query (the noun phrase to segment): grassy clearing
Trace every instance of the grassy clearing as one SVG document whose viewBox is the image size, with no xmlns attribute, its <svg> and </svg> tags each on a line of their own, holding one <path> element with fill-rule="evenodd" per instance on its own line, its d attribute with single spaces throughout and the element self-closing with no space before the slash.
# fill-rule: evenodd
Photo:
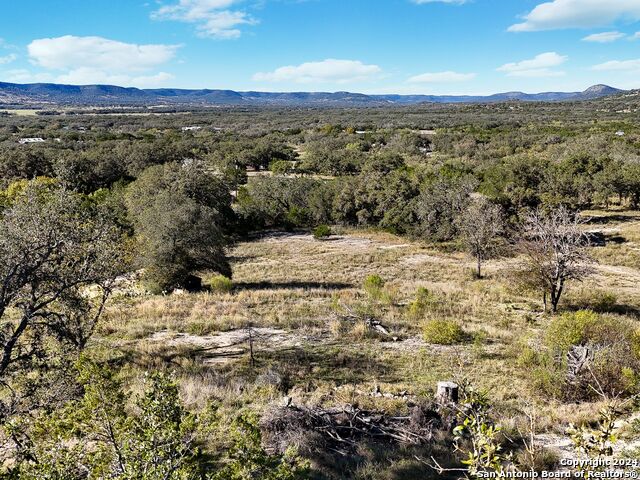
<svg viewBox="0 0 640 480">
<path fill-rule="evenodd" d="M 22 116 L 36 116 L 39 110 L 29 109 L 12 109 L 11 110 L 7 110 L 5 111 L 11 115 Z"/>
<path fill-rule="evenodd" d="M 296 402 L 330 405 L 355 402 L 363 406 L 391 409 L 407 404 L 405 399 L 371 397 L 373 389 L 388 393 L 407 391 L 411 395 L 432 395 L 437 381 L 464 378 L 489 392 L 507 428 L 522 422 L 522 410 L 525 403 L 539 406 L 539 431 L 561 433 L 567 424 L 595 418 L 599 407 L 598 403 L 567 404 L 542 398 L 532 382 L 532 370 L 523 353 L 524 346 L 539 343 L 550 319 L 542 314 L 538 294 L 520 289 L 512 276 L 519 260 L 511 258 L 487 262 L 485 280 L 475 280 L 470 273 L 474 262 L 460 253 L 446 253 L 420 243 L 380 232 L 344 231 L 320 243 L 307 233 L 270 233 L 239 244 L 231 252 L 234 273 L 233 290 L 181 295 L 120 298 L 112 302 L 102 328 L 100 342 L 118 349 L 131 366 L 132 378 L 143 368 L 170 369 L 180 378 L 184 397 L 189 404 L 201 405 L 215 397 L 230 411 L 246 405 L 261 411 L 287 394 Z M 599 263 L 596 274 L 581 284 L 570 286 L 563 309 L 594 308 L 595 303 L 613 315 L 637 321 L 639 317 L 633 305 L 640 305 L 640 273 L 629 264 L 629 255 L 640 238 L 640 217 L 635 213 L 603 220 L 600 229 L 616 229 L 625 239 L 624 250 L 614 241 L 592 250 Z M 231 346 L 233 353 L 220 359 L 218 350 L 195 344 L 157 341 L 158 335 L 188 334 L 197 338 L 212 337 L 249 326 L 285 331 L 279 342 L 256 338 L 254 346 L 256 364 L 250 365 L 247 340 Z M 449 345 L 428 344 L 423 336 L 424 322 L 456 322 L 466 334 L 460 343 Z M 374 317 L 389 329 L 397 341 L 368 332 L 364 324 L 344 318 L 347 311 Z M 385 283 L 375 295 L 366 292 L 363 283 L 369 275 L 378 275 Z"/>
</svg>

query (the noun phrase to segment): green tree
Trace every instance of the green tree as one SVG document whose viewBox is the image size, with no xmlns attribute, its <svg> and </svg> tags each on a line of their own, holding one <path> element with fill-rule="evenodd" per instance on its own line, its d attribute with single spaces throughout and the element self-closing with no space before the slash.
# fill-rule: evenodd
<svg viewBox="0 0 640 480">
<path fill-rule="evenodd" d="M 41 479 L 72 480 L 110 478 L 122 480 L 190 480 L 203 479 L 205 464 L 197 443 L 199 436 L 214 428 L 213 422 L 186 411 L 179 398 L 177 385 L 164 374 L 156 373 L 146 376 L 144 393 L 134 398 L 125 394 L 122 384 L 113 370 L 85 361 L 80 363 L 80 380 L 85 392 L 81 399 L 69 402 L 62 410 L 39 416 L 32 430 L 29 445 L 17 456 L 17 466 L 13 471 L 22 479 Z M 131 411 L 130 402 L 135 399 L 136 409 Z"/>
<path fill-rule="evenodd" d="M 123 271 L 126 258 L 124 251 L 122 234 L 108 211 L 87 201 L 86 197 L 58 188 L 55 183 L 34 180 L 23 184 L 21 188 L 9 190 L 9 196 L 5 196 L 5 207 L 0 216 L 0 323 L 0 378 L 6 381 L 7 377 L 31 363 L 35 357 L 45 357 L 52 341 L 79 349 L 84 348 L 93 331 L 111 290 L 114 278 Z M 88 287 L 92 293 L 87 295 Z"/>
<path fill-rule="evenodd" d="M 257 424 L 258 420 L 254 413 L 248 412 L 243 412 L 234 419 L 230 434 L 233 443 L 227 454 L 228 458 L 222 469 L 212 476 L 212 480 L 248 480 L 252 479 L 271 480 L 293 480 L 306 478 L 309 470 L 309 463 L 298 456 L 294 448 L 287 449 L 283 455 L 270 455 L 263 448 L 261 444 L 261 433 Z"/>
<path fill-rule="evenodd" d="M 156 291 L 170 290 L 180 286 L 186 286 L 190 273 L 202 270 L 214 270 L 230 278 L 231 272 L 225 250 L 228 243 L 228 231 L 233 221 L 233 214 L 228 186 L 223 179 L 211 173 L 198 161 L 185 164 L 173 163 L 149 168 L 135 182 L 130 185 L 126 194 L 126 202 L 139 243 L 138 254 L 139 263 L 145 270 L 145 277 L 150 287 Z"/>
<path fill-rule="evenodd" d="M 452 177 L 439 173 L 433 180 L 425 184 L 416 200 L 416 214 L 418 222 L 415 227 L 416 233 L 434 241 L 445 241 L 453 239 L 458 233 L 456 220 L 459 216 L 468 206 L 471 200 L 470 196 L 477 185 L 477 181 L 472 176 L 456 176 Z"/>
</svg>

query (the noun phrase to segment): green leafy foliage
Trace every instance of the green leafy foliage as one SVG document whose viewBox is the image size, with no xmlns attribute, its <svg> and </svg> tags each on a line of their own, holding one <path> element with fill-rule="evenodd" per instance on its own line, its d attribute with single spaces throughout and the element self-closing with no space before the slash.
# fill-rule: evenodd
<svg viewBox="0 0 640 480">
<path fill-rule="evenodd" d="M 212 480 L 243 480 L 257 478 L 268 480 L 294 480 L 306 478 L 310 467 L 309 463 L 298 456 L 295 449 L 291 448 L 287 449 L 283 455 L 270 455 L 261 447 L 261 433 L 258 427 L 258 420 L 254 413 L 244 412 L 236 417 L 231 426 L 230 434 L 232 445 L 227 453 L 228 459 L 225 464 L 217 473 L 213 475 Z"/>
<path fill-rule="evenodd" d="M 332 231 L 330 227 L 326 225 L 318 225 L 313 231 L 313 237 L 318 240 L 327 238 L 331 236 L 332 235 Z"/>
<path fill-rule="evenodd" d="M 231 279 L 223 275 L 211 275 L 206 281 L 206 283 L 209 287 L 212 292 L 221 293 L 230 293 L 233 289 L 233 283 Z"/>
<path fill-rule="evenodd" d="M 383 293 L 385 282 L 379 275 L 375 274 L 371 274 L 366 277 L 363 283 L 363 288 L 369 297 L 373 299 L 380 299 Z"/>
<path fill-rule="evenodd" d="M 14 470 L 24 479 L 59 478 L 73 480 L 110 477 L 125 480 L 155 480 L 159 478 L 170 480 L 200 479 L 204 462 L 197 444 L 197 437 L 211 427 L 211 423 L 186 411 L 179 400 L 177 386 L 165 375 L 156 372 L 146 377 L 144 393 L 133 398 L 126 394 L 115 372 L 84 361 L 80 366 L 80 382 L 85 389 L 82 399 L 69 402 L 62 410 L 39 416 L 33 429 L 31 443 L 21 454 L 22 460 Z M 135 413 L 128 410 L 132 399 L 137 406 Z"/>
<path fill-rule="evenodd" d="M 554 318 L 545 333 L 546 350 L 529 352 L 529 368 L 532 368 L 532 380 L 536 388 L 550 396 L 569 399 L 579 399 L 607 395 L 634 394 L 638 388 L 638 372 L 640 372 L 640 358 L 638 354 L 636 329 L 629 323 L 618 318 L 599 314 L 589 310 L 585 310 L 563 314 Z M 576 356 L 585 357 L 576 362 Z"/>
<path fill-rule="evenodd" d="M 458 424 L 453 430 L 455 451 L 462 453 L 462 462 L 467 468 L 468 474 L 472 477 L 482 477 L 482 472 L 503 472 L 504 462 L 510 457 L 503 453 L 502 438 L 501 433 L 503 428 L 494 424 L 489 415 L 490 405 L 487 395 L 473 388 L 469 385 L 465 385 L 463 389 L 463 406 L 458 413 Z"/>
<path fill-rule="evenodd" d="M 82 359 L 78 364 L 79 382 L 85 391 L 80 399 L 70 401 L 57 411 L 40 413 L 33 425 L 4 425 L 5 432 L 17 438 L 28 438 L 21 445 L 14 465 L 5 473 L 15 478 L 30 480 L 77 480 L 110 478 L 122 480 L 242 480 L 250 478 L 273 480 L 295 480 L 305 478 L 310 466 L 290 448 L 282 455 L 270 455 L 261 447 L 261 435 L 256 414 L 246 412 L 238 416 L 228 428 L 221 425 L 215 408 L 209 408 L 197 414 L 188 411 L 181 402 L 177 384 L 165 373 L 146 374 L 142 394 L 128 394 L 116 371 Z M 221 450 L 215 455 L 204 455 L 200 447 L 208 438 L 221 435 L 231 439 L 230 449 Z M 29 429 L 27 436 L 19 429 Z"/>
<path fill-rule="evenodd" d="M 421 319 L 431 307 L 437 305 L 438 301 L 437 296 L 426 288 L 421 287 L 416 290 L 415 299 L 408 305 L 408 316 L 413 319 Z"/>
<path fill-rule="evenodd" d="M 599 327 L 600 322 L 603 321 L 599 315 L 592 311 L 586 310 L 582 310 L 574 313 L 566 313 L 554 318 L 548 328 L 546 334 L 546 342 L 549 347 L 553 349 L 557 349 L 565 353 L 571 346 L 584 344 L 595 334 Z"/>
<path fill-rule="evenodd" d="M 231 199 L 228 187 L 221 179 L 207 172 L 203 165 L 197 162 L 185 164 L 170 164 L 149 168 L 127 190 L 126 201 L 139 242 L 138 255 L 139 265 L 145 269 L 145 278 L 150 289 L 155 292 L 170 290 L 177 287 L 184 287 L 191 273 L 200 270 L 214 270 L 229 277 L 232 273 L 224 250 L 228 242 L 227 232 L 233 221 L 233 213 L 230 206 Z"/>
<path fill-rule="evenodd" d="M 613 447 L 617 439 L 616 431 L 617 427 L 616 423 L 622 413 L 619 408 L 615 403 L 611 403 L 600 410 L 598 422 L 594 428 L 587 425 L 577 426 L 570 424 L 567 430 L 575 449 L 580 454 L 584 454 L 590 459 L 608 457 L 613 454 Z"/>
<path fill-rule="evenodd" d="M 467 337 L 463 329 L 456 321 L 443 319 L 430 319 L 423 323 L 422 331 L 424 340 L 429 343 L 443 345 L 450 345 L 463 342 Z"/>
</svg>

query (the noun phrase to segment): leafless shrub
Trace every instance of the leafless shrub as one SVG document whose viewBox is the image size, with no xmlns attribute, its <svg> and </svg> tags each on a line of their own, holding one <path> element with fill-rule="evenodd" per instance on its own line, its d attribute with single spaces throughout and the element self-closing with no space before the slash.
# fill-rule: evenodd
<svg viewBox="0 0 640 480">
<path fill-rule="evenodd" d="M 558 305 L 567 281 L 572 280 L 580 281 L 592 273 L 592 259 L 587 251 L 588 243 L 588 238 L 580 225 L 585 222 L 578 216 L 573 214 L 567 209 L 562 206 L 547 213 L 537 210 L 527 216 L 524 223 L 520 248 L 526 258 L 526 267 L 530 276 L 531 283 L 542 289 L 545 309 L 547 308 L 547 295 L 549 295 L 553 313 L 557 312 Z"/>
</svg>

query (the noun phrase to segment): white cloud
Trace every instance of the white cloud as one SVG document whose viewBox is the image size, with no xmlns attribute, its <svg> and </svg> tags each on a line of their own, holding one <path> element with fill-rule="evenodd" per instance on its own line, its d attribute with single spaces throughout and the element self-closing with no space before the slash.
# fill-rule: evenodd
<svg viewBox="0 0 640 480">
<path fill-rule="evenodd" d="M 640 2 L 636 0 L 553 0 L 538 5 L 524 17 L 524 22 L 511 25 L 508 30 L 514 32 L 547 30 L 569 28 L 587 28 L 610 25 L 618 20 L 628 20 L 635 21 L 640 20 Z"/>
<path fill-rule="evenodd" d="M 637 32 L 628 38 L 631 40 L 636 40 L 640 39 L 640 31 L 638 32 Z"/>
<path fill-rule="evenodd" d="M 633 60 L 619 61 L 618 60 L 610 61 L 599 64 L 592 67 L 592 70 L 601 71 L 640 71 L 640 59 Z"/>
<path fill-rule="evenodd" d="M 0 56 L 0 65 L 10 63 L 14 61 L 18 58 L 16 54 L 11 54 L 4 56 Z"/>
<path fill-rule="evenodd" d="M 73 69 L 87 67 L 105 70 L 128 71 L 144 71 L 165 63 L 173 58 L 179 46 L 175 45 L 150 44 L 144 45 L 130 44 L 94 36 L 82 37 L 67 35 L 63 37 L 39 39 L 32 41 L 28 46 L 29 56 L 33 64 L 49 69 Z"/>
<path fill-rule="evenodd" d="M 63 37 L 38 39 L 31 42 L 28 46 L 28 54 L 32 64 L 53 72 L 47 78 L 52 77 L 50 81 L 72 84 L 90 84 L 103 83 L 143 87 L 160 85 L 174 77 L 165 72 L 153 72 L 153 70 L 173 59 L 180 45 L 151 44 L 143 45 L 126 43 L 95 36 L 79 37 L 68 35 Z M 14 72 L 14 78 L 21 78 L 25 81 L 39 81 L 45 73 L 32 74 L 23 70 Z"/>
<path fill-rule="evenodd" d="M 296 66 L 283 66 L 271 72 L 260 72 L 253 75 L 253 81 L 284 82 L 307 83 L 348 83 L 348 82 L 365 80 L 381 73 L 382 69 L 376 65 L 366 65 L 359 61 L 348 60 L 326 59 L 327 60 L 316 62 L 309 62 Z"/>
<path fill-rule="evenodd" d="M 512 63 L 508 63 L 496 69 L 497 71 L 506 72 L 507 76 L 518 77 L 526 77 L 535 78 L 563 76 L 566 73 L 552 69 L 563 64 L 569 58 L 554 52 L 547 52 L 538 55 L 532 59 Z"/>
<path fill-rule="evenodd" d="M 196 24 L 196 28 L 199 36 L 221 39 L 232 39 L 240 37 L 242 33 L 238 26 L 255 24 L 258 22 L 245 12 L 237 10 L 228 10 L 239 0 L 181 0 L 176 4 L 163 6 L 152 14 L 152 18 L 159 20 L 172 20 Z"/>
<path fill-rule="evenodd" d="M 608 43 L 613 42 L 621 38 L 625 37 L 625 34 L 617 31 L 611 31 L 609 32 L 605 32 L 593 34 L 587 36 L 581 39 L 584 41 L 600 43 Z"/>
<path fill-rule="evenodd" d="M 407 82 L 414 83 L 438 83 L 461 82 L 472 80 L 476 77 L 476 73 L 459 73 L 451 71 L 443 71 L 445 72 L 426 73 L 409 78 Z"/>
</svg>

